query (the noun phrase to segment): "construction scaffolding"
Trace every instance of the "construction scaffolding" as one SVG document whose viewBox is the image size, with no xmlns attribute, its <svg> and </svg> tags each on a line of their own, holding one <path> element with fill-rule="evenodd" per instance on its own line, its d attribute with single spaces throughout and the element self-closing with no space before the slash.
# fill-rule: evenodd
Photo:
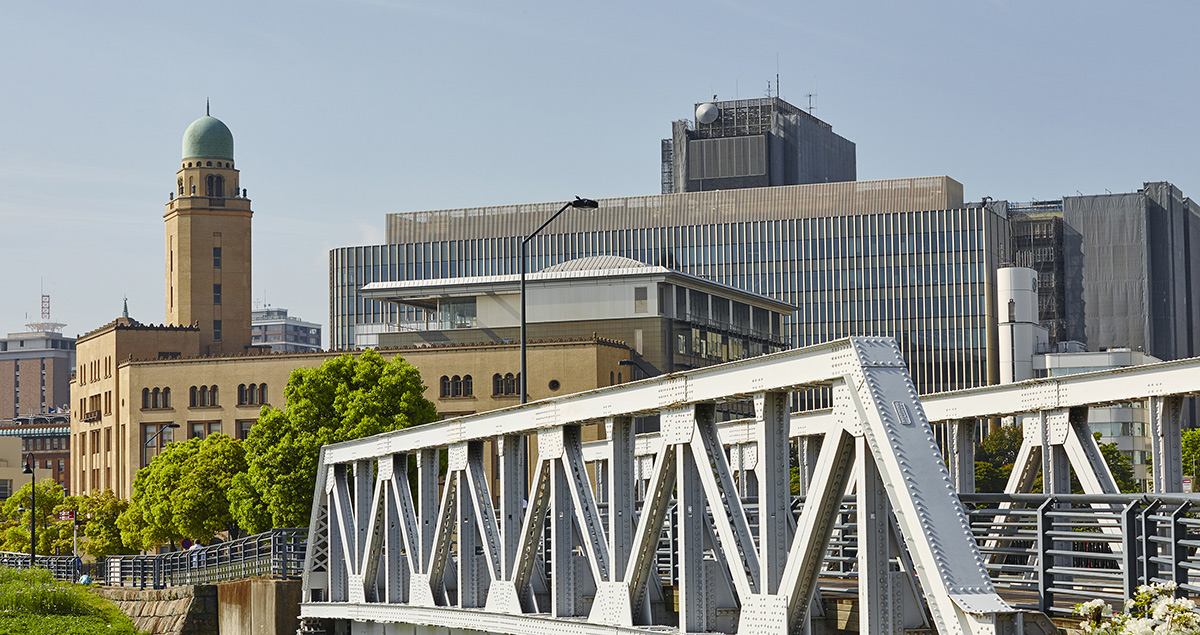
<svg viewBox="0 0 1200 635">
<path fill-rule="evenodd" d="M 1064 251 L 1063 246 L 1063 204 L 1061 200 L 1008 203 L 1012 264 L 1037 270 L 1038 276 L 1038 313 L 1040 325 L 1048 330 L 1051 345 L 1066 340 Z"/>
</svg>

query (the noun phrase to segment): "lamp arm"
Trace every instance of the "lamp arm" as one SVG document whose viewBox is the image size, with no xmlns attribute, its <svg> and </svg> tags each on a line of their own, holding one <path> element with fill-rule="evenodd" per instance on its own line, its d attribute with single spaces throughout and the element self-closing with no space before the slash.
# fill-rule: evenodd
<svg viewBox="0 0 1200 635">
<path fill-rule="evenodd" d="M 567 209 L 572 206 L 572 202 L 568 202 L 554 214 L 545 221 L 533 232 L 524 238 L 522 240 L 522 245 L 526 244 L 540 233 L 544 229 Z"/>
</svg>

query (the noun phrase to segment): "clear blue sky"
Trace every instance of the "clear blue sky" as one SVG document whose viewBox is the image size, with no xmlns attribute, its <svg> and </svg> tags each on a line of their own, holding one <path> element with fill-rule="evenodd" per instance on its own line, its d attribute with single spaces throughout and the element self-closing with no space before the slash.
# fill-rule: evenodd
<svg viewBox="0 0 1200 635">
<path fill-rule="evenodd" d="M 779 68 L 782 97 L 800 106 L 815 92 L 815 114 L 856 144 L 860 180 L 946 174 L 964 183 L 967 196 L 1024 200 L 1137 189 L 1144 181 L 1167 180 L 1200 197 L 1197 27 L 1200 5 L 1192 2 L 724 2 L 412 2 L 370 0 L 325 4 L 306 2 L 7 2 L 0 15 L 0 333 L 22 330 L 26 314 L 36 318 L 43 284 L 68 334 L 84 333 L 116 317 L 127 294 L 132 316 L 146 323 L 164 320 L 162 212 L 174 183 L 182 133 L 212 99 L 212 113 L 232 128 L 242 181 L 254 203 L 254 295 L 305 319 L 327 323 L 328 249 L 382 242 L 385 212 L 658 193 L 660 139 L 702 99 L 762 96 Z"/>
</svg>

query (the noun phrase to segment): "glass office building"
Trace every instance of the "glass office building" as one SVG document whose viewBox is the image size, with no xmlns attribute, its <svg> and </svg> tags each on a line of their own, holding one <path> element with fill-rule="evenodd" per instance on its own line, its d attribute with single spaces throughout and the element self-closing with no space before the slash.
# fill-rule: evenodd
<svg viewBox="0 0 1200 635">
<path fill-rule="evenodd" d="M 898 339 L 920 392 L 937 392 L 992 383 L 996 376 L 994 284 L 996 267 L 1007 258 L 1008 231 L 1004 203 L 964 205 L 961 184 L 945 176 L 939 177 L 801 185 L 602 199 L 598 209 L 570 209 L 530 244 L 529 272 L 580 257 L 610 254 L 672 268 L 793 304 L 799 309 L 784 322 L 785 334 L 796 347 L 852 335 L 890 335 Z M 331 345 L 336 348 L 376 345 L 378 335 L 416 317 L 397 315 L 397 307 L 362 297 L 359 290 L 370 282 L 515 274 L 520 240 L 560 207 L 562 202 L 388 214 L 386 224 L 388 244 L 338 248 L 330 254 Z"/>
</svg>

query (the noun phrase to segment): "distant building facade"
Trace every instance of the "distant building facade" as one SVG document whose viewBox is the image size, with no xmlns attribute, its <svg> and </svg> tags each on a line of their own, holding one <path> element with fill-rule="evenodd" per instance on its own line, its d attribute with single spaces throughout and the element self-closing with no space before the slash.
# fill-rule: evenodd
<svg viewBox="0 0 1200 635">
<path fill-rule="evenodd" d="M 62 324 L 31 324 L 29 332 L 11 333 L 5 338 L 0 338 L 0 419 L 53 412 L 65 408 L 70 401 L 69 382 L 75 363 L 75 338 L 65 336 L 58 330 Z"/>
<path fill-rule="evenodd" d="M 856 149 L 854 143 L 833 132 L 829 124 L 777 97 L 755 99 L 716 101 L 695 104 L 695 121 L 674 121 L 671 138 L 662 140 L 662 194 L 847 181 L 856 180 Z"/>
<path fill-rule="evenodd" d="M 321 328 L 319 324 L 305 321 L 293 316 L 288 316 L 288 308 L 267 307 L 253 310 L 251 316 L 251 342 L 257 346 L 266 346 L 273 352 L 310 352 L 322 350 Z"/>
<path fill-rule="evenodd" d="M 62 412 L 27 415 L 9 420 L 0 420 L 0 438 L 14 438 L 19 440 L 23 459 L 32 458 L 39 480 L 52 478 L 67 491 L 70 485 L 70 415 L 66 411 Z"/>
<path fill-rule="evenodd" d="M 666 267 L 798 307 L 784 319 L 783 334 L 789 346 L 805 346 L 851 335 L 895 335 L 922 394 L 995 383 L 996 377 L 995 270 L 1008 256 L 1008 224 L 1002 204 L 963 204 L 961 185 L 947 176 L 755 188 L 602 199 L 598 210 L 571 209 L 529 243 L 530 272 L 578 258 L 611 255 Z M 376 332 L 419 319 L 420 309 L 381 302 L 366 296 L 361 289 L 373 283 L 518 274 L 519 242 L 559 208 L 560 203 L 535 204 L 388 214 L 385 221 L 388 244 L 339 248 L 331 251 L 330 338 L 332 348 L 354 348 L 357 334 Z"/>
<path fill-rule="evenodd" d="M 626 343 L 633 351 L 633 367 L 618 375 L 624 378 L 642 378 L 756 356 L 789 348 L 782 323 L 795 307 L 781 302 L 666 268 L 613 256 L 599 256 L 567 261 L 527 276 L 527 330 L 529 340 L 577 339 L 596 336 Z M 519 342 L 520 287 L 517 275 L 372 283 L 361 291 L 366 298 L 421 309 L 419 321 L 399 323 L 393 331 L 361 338 L 358 344 L 407 347 L 416 345 Z"/>
</svg>

